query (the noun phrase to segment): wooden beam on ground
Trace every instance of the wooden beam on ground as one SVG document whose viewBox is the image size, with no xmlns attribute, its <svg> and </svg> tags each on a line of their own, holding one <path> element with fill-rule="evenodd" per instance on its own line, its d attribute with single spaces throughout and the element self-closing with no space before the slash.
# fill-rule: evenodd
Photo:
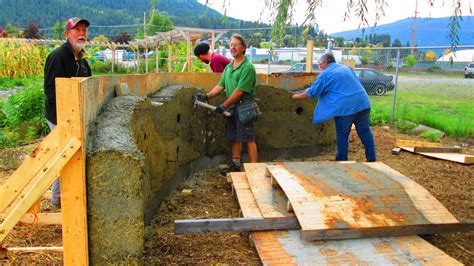
<svg viewBox="0 0 474 266">
<path fill-rule="evenodd" d="M 474 222 L 469 221 L 465 222 L 440 224 L 424 224 L 416 225 L 394 226 L 363 228 L 329 229 L 314 231 L 304 235 L 302 239 L 308 241 L 331 240 L 353 239 L 362 238 L 385 237 L 412 235 L 439 234 L 474 231 Z M 175 234 L 192 233 L 223 232 L 248 232 L 278 230 L 297 230 L 301 229 L 298 220 L 294 215 L 289 217 L 271 218 L 234 218 L 212 219 L 188 220 L 175 220 Z"/>
<path fill-rule="evenodd" d="M 417 153 L 425 152 L 430 153 L 462 153 L 462 148 L 458 147 L 447 147 L 443 146 L 437 147 L 431 147 L 415 146 L 414 148 L 414 152 Z"/>
<path fill-rule="evenodd" d="M 51 225 L 61 225 L 62 222 L 61 213 L 40 213 L 34 214 L 28 213 L 24 215 L 23 216 L 19 222 L 25 224 L 32 224 Z"/>
<path fill-rule="evenodd" d="M 78 139 L 73 137 L 64 147 L 56 158 L 39 173 L 40 177 L 35 177 L 36 183 L 27 191 L 19 196 L 21 199 L 19 202 L 7 216 L 0 226 L 0 243 L 4 239 L 11 229 L 19 222 L 21 218 L 41 197 L 51 185 L 58 175 L 60 171 L 76 153 L 81 148 L 81 143 Z"/>
<path fill-rule="evenodd" d="M 427 142 L 411 140 L 400 139 L 396 139 L 395 147 L 441 147 L 442 145 L 443 144 L 437 143 Z"/>
<path fill-rule="evenodd" d="M 70 138 L 76 138 L 80 140 L 82 145 L 69 162 L 65 165 L 60 174 L 61 189 L 62 223 L 63 246 L 64 248 L 63 256 L 65 265 L 88 265 L 89 261 L 88 252 L 87 208 L 86 201 L 86 182 L 85 159 L 85 139 L 87 135 L 84 118 L 84 112 L 88 111 L 83 104 L 83 100 L 86 96 L 87 91 L 80 86 L 82 78 L 57 78 L 56 83 L 57 115 L 58 127 L 61 133 L 59 140 L 60 145 L 64 145 Z"/>
<path fill-rule="evenodd" d="M 43 252 L 48 251 L 57 252 L 61 252 L 63 251 L 63 247 L 8 247 L 7 246 L 6 251 L 11 252 Z"/>
<path fill-rule="evenodd" d="M 291 217 L 269 218 L 234 218 L 212 219 L 188 220 L 175 220 L 175 233 L 179 234 L 182 233 L 192 233 L 215 232 L 222 232 L 226 231 L 239 232 L 257 231 L 280 230 L 287 230 L 300 229 L 296 216 Z"/>
<path fill-rule="evenodd" d="M 463 164 L 469 165 L 474 164 L 474 155 L 463 154 L 457 153 L 444 153 L 424 152 L 418 152 L 415 154 L 418 154 L 429 157 L 439 159 L 450 161 Z M 399 147 L 402 149 L 410 152 L 415 153 L 413 147 Z"/>
<path fill-rule="evenodd" d="M 406 236 L 414 235 L 437 234 L 474 231 L 474 222 L 469 222 L 452 223 L 440 224 L 423 224 L 413 225 L 391 226 L 364 228 L 357 228 L 335 229 L 306 232 L 301 234 L 301 238 L 306 241 L 333 240 L 351 239 L 366 238 L 383 237 Z"/>
</svg>

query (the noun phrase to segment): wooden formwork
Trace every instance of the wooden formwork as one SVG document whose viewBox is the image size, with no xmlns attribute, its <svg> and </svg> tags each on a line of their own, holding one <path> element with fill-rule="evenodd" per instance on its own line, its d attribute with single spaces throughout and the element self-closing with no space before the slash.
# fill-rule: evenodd
<svg viewBox="0 0 474 266">
<path fill-rule="evenodd" d="M 26 158 L 20 167 L 6 181 L 0 188 L 0 218 L 4 219 L 0 228 L 0 242 L 4 239 L 13 226 L 20 221 L 30 222 L 34 220 L 49 224 L 57 224 L 61 218 L 63 229 L 63 249 L 58 248 L 55 250 L 63 250 L 63 257 L 65 265 L 89 265 L 85 173 L 85 159 L 87 138 L 90 127 L 98 115 L 102 107 L 110 98 L 114 97 L 114 87 L 119 84 L 126 83 L 132 95 L 144 97 L 166 86 L 177 85 L 196 87 L 209 91 L 219 80 L 221 75 L 212 73 L 164 73 L 158 74 L 90 77 L 86 78 L 56 78 L 56 89 L 58 125 L 38 146 L 32 154 Z M 35 205 L 47 189 L 59 175 L 61 179 L 61 197 L 62 213 L 48 214 L 27 214 L 28 210 Z M 314 76 L 310 75 L 299 77 L 288 76 L 274 77 L 258 74 L 257 79 L 257 84 L 264 84 L 291 90 L 303 88 L 314 81 Z"/>
</svg>

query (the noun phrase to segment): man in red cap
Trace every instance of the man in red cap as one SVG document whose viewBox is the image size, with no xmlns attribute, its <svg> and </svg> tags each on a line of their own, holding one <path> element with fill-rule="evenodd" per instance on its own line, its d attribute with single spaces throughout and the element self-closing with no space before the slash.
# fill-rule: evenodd
<svg viewBox="0 0 474 266">
<path fill-rule="evenodd" d="M 91 70 L 85 58 L 86 53 L 84 48 L 87 40 L 87 29 L 89 25 L 89 21 L 75 17 L 65 20 L 65 27 L 64 34 L 68 40 L 49 54 L 46 60 L 44 71 L 45 114 L 48 125 L 51 130 L 57 125 L 56 106 L 56 95 L 55 78 L 60 77 L 70 78 L 71 77 L 87 77 L 91 76 Z M 53 183 L 52 192 L 52 202 L 53 207 L 60 208 L 60 188 L 59 179 Z"/>
<path fill-rule="evenodd" d="M 194 49 L 194 53 L 197 58 L 202 62 L 206 64 L 209 64 L 212 71 L 212 72 L 217 73 L 222 73 L 227 65 L 230 63 L 230 60 L 226 57 L 216 53 L 211 53 L 209 44 L 205 43 L 199 43 Z"/>
</svg>

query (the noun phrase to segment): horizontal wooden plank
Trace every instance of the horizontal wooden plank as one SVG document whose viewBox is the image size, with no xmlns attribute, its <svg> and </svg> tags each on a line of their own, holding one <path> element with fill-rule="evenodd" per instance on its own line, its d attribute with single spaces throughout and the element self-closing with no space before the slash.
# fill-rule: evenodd
<svg viewBox="0 0 474 266">
<path fill-rule="evenodd" d="M 62 218 L 61 213 L 40 213 L 34 214 L 28 213 L 24 215 L 23 216 L 19 221 L 20 223 L 29 224 L 35 224 L 54 225 L 61 225 L 62 221 Z"/>
<path fill-rule="evenodd" d="M 291 217 L 269 218 L 233 218 L 211 219 L 187 220 L 175 220 L 175 233 L 180 234 L 185 233 L 221 232 L 228 231 L 238 232 L 278 230 L 292 230 L 301 229 L 295 215 Z"/>
<path fill-rule="evenodd" d="M 395 147 L 439 147 L 443 145 L 439 143 L 427 142 L 411 140 L 400 139 L 396 139 Z"/>
<path fill-rule="evenodd" d="M 305 231 L 305 233 L 301 234 L 301 238 L 306 241 L 327 240 L 355 239 L 360 238 L 386 237 L 403 236 L 432 234 L 438 234 L 474 231 L 474 222 L 470 221 L 471 222 L 465 222 L 445 224 L 423 224 L 415 225 L 393 226 L 362 228 L 330 229 L 332 230 Z"/>
<path fill-rule="evenodd" d="M 43 252 L 48 251 L 57 252 L 61 252 L 63 251 L 63 247 L 8 247 L 7 246 L 6 251 L 11 252 Z"/>
<path fill-rule="evenodd" d="M 414 148 L 414 152 L 417 153 L 423 152 L 434 153 L 462 153 L 462 148 L 458 147 L 448 147 L 444 146 L 436 147 L 431 147 L 415 146 Z"/>
</svg>

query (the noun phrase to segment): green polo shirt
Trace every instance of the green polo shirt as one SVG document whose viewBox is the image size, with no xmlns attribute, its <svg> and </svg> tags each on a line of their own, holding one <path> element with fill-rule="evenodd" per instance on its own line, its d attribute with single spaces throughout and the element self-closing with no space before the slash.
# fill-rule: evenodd
<svg viewBox="0 0 474 266">
<path fill-rule="evenodd" d="M 234 91 L 237 88 L 245 92 L 241 98 L 243 100 L 254 99 L 255 94 L 256 74 L 255 68 L 253 64 L 245 57 L 244 61 L 235 69 L 233 69 L 233 61 L 227 65 L 220 80 L 219 85 L 225 88 L 226 96 L 229 97 Z"/>
</svg>

